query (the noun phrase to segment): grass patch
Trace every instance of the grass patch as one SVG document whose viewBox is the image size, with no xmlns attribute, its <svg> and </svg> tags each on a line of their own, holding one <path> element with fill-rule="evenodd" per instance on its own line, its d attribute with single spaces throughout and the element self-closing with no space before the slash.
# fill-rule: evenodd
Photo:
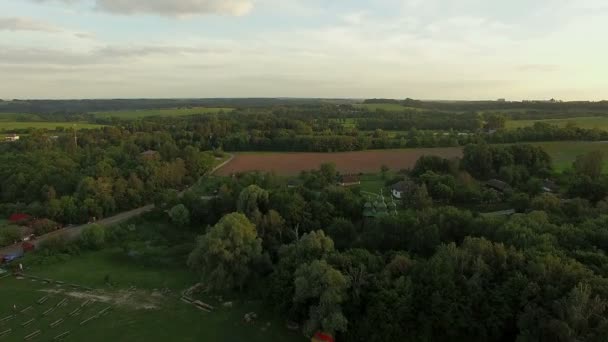
<svg viewBox="0 0 608 342">
<path fill-rule="evenodd" d="M 529 120 L 508 120 L 506 126 L 507 129 L 514 129 L 528 127 L 533 126 L 535 123 L 540 122 L 558 126 L 560 127 L 564 127 L 570 123 L 574 124 L 577 127 L 587 129 L 592 129 L 596 128 L 602 130 L 608 130 L 608 117 L 600 116 L 595 116 L 593 117 L 580 117 L 560 119 Z"/>
<path fill-rule="evenodd" d="M 223 111 L 227 112 L 234 110 L 231 108 L 220 108 L 198 107 L 192 108 L 184 108 L 162 109 L 127 110 L 121 111 L 97 112 L 92 113 L 97 117 L 102 118 L 110 118 L 114 117 L 124 119 L 136 119 L 153 116 L 162 116 L 166 117 L 175 116 L 185 116 L 203 114 L 211 114 Z"/>
<path fill-rule="evenodd" d="M 551 142 L 531 143 L 534 145 L 543 148 L 552 158 L 554 168 L 558 171 L 562 171 L 571 167 L 577 156 L 596 151 L 600 151 L 604 153 L 606 157 L 604 161 L 604 172 L 608 172 L 608 143 L 604 142 L 585 142 L 569 141 L 567 142 Z"/>
<path fill-rule="evenodd" d="M 105 126 L 103 125 L 93 124 L 81 122 L 31 122 L 9 121 L 0 121 L 0 132 L 3 131 L 21 130 L 28 129 L 45 129 L 53 131 L 60 130 L 61 128 L 65 129 L 69 129 L 76 128 L 77 130 L 82 129 L 95 129 L 100 128 Z"/>
<path fill-rule="evenodd" d="M 144 267 L 134 264 L 118 249 L 110 249 L 102 251 L 86 253 L 61 264 L 28 269 L 28 273 L 35 275 L 92 287 L 96 289 L 92 294 L 113 298 L 109 303 L 97 302 L 76 318 L 68 315 L 86 300 L 66 294 L 75 291 L 66 286 L 48 285 L 26 279 L 20 280 L 11 277 L 0 280 L 0 302 L 5 304 L 0 310 L 0 318 L 11 315 L 13 303 L 20 309 L 33 306 L 31 310 L 6 323 L 0 323 L 0 332 L 12 327 L 13 333 L 6 340 L 16 341 L 39 329 L 43 332 L 36 340 L 50 341 L 54 337 L 66 331 L 72 330 L 66 341 L 160 341 L 250 341 L 254 342 L 277 341 L 305 341 L 301 334 L 288 331 L 282 318 L 269 313 L 263 306 L 262 302 L 228 298 L 223 300 L 233 300 L 234 306 L 230 308 L 219 306 L 211 313 L 205 313 L 179 300 L 180 292 L 198 281 L 197 277 L 184 267 L 178 267 L 173 269 Z M 81 326 L 80 322 L 92 316 L 111 304 L 112 308 L 110 313 Z M 257 312 L 259 318 L 251 325 L 243 321 L 244 313 Z M 64 299 L 68 299 L 68 305 L 54 310 L 46 316 L 41 316 L 44 312 Z M 60 293 L 53 293 L 44 305 L 35 304 L 37 300 L 46 295 L 48 290 L 64 291 Z M 154 303 L 154 307 L 142 308 L 139 301 Z M 109 273 L 113 287 L 107 287 L 104 278 Z M 34 323 L 23 329 L 20 324 L 34 318 Z M 57 328 L 50 328 L 48 324 L 65 319 Z M 164 294 L 159 293 L 162 288 L 170 288 L 171 292 Z M 132 286 L 136 286 L 135 290 L 127 290 Z"/>
</svg>

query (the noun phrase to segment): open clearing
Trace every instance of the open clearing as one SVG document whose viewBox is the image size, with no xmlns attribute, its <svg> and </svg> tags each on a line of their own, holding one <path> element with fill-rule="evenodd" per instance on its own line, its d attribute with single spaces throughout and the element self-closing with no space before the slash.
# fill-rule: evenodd
<svg viewBox="0 0 608 342">
<path fill-rule="evenodd" d="M 98 112 L 91 113 L 97 117 L 102 118 L 108 118 L 115 117 L 123 119 L 135 119 L 153 116 L 163 116 L 167 117 L 172 116 L 185 116 L 203 114 L 208 114 L 217 113 L 221 111 L 228 112 L 234 110 L 231 108 L 220 108 L 198 107 L 194 107 L 192 108 L 184 108 L 162 109 L 131 110 L 118 111 Z"/>
<path fill-rule="evenodd" d="M 411 168 L 422 155 L 434 155 L 446 158 L 460 157 L 462 153 L 462 148 L 420 148 L 417 149 L 381 150 L 334 153 L 244 153 L 236 154 L 233 160 L 217 172 L 220 175 L 228 175 L 239 172 L 256 171 L 274 172 L 279 175 L 296 175 L 305 170 L 317 169 L 322 163 L 334 163 L 339 171 L 343 173 L 371 173 L 378 172 L 383 164 L 391 169 L 396 170 Z"/>
<path fill-rule="evenodd" d="M 592 117 L 579 117 L 560 119 L 531 120 L 508 120 L 506 126 L 509 129 L 513 129 L 533 126 L 537 122 L 541 122 L 561 127 L 565 127 L 569 123 L 574 123 L 577 127 L 587 129 L 591 129 L 595 128 L 603 130 L 608 130 L 608 117 L 598 116 Z"/>
<path fill-rule="evenodd" d="M 56 130 L 59 128 L 70 129 L 74 128 L 79 129 L 94 129 L 104 127 L 103 125 L 92 124 L 88 123 L 80 122 L 31 122 L 9 121 L 0 121 L 0 131 L 6 131 L 28 129 L 39 129 Z"/>
<path fill-rule="evenodd" d="M 15 318 L 0 322 L 0 332 L 12 329 L 11 333 L 0 340 L 13 341 L 23 341 L 25 336 L 38 330 L 42 333 L 33 341 L 51 341 L 54 337 L 68 331 L 72 332 L 64 341 L 86 341 L 90 342 L 115 341 L 146 342 L 185 341 L 250 341 L 254 342 L 277 341 L 305 341 L 301 334 L 287 330 L 283 319 L 275 316 L 264 309 L 261 302 L 227 298 L 235 304 L 230 308 L 224 307 L 212 298 L 200 298 L 216 308 L 212 313 L 205 313 L 179 300 L 181 291 L 191 286 L 199 280 L 185 267 L 169 269 L 155 267 L 151 268 L 136 265 L 117 248 L 98 252 L 86 253 L 61 263 L 26 270 L 28 274 L 63 281 L 67 284 L 47 284 L 29 279 L 17 279 L 11 276 L 0 280 L 0 319 L 14 315 L 12 307 L 16 304 L 18 311 L 32 307 L 23 313 L 17 313 Z M 257 312 L 258 318 L 254 323 L 244 323 L 243 316 L 248 312 Z M 110 311 L 82 325 L 82 321 L 95 316 L 109 306 Z M 75 316 L 69 315 L 90 299 L 94 300 Z M 72 288 L 68 283 L 93 287 L 93 291 Z M 111 280 L 113 287 L 105 285 L 106 274 Z M 50 298 L 44 303 L 38 305 L 37 301 L 46 296 Z M 65 320 L 55 327 L 48 326 L 61 319 Z M 33 319 L 32 323 L 24 327 L 20 325 Z M 56 306 L 64 300 L 66 306 Z"/>
</svg>

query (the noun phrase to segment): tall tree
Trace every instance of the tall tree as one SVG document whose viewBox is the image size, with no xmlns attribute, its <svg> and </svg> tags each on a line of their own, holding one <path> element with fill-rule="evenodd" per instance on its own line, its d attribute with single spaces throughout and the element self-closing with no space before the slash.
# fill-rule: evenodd
<svg viewBox="0 0 608 342">
<path fill-rule="evenodd" d="M 257 236 L 256 228 L 242 213 L 232 213 L 225 216 L 203 236 L 199 237 L 196 247 L 190 255 L 188 261 L 189 266 L 198 271 L 209 285 L 216 290 L 230 290 L 236 288 L 242 290 L 252 273 L 252 263 L 262 256 L 262 242 Z"/>
</svg>

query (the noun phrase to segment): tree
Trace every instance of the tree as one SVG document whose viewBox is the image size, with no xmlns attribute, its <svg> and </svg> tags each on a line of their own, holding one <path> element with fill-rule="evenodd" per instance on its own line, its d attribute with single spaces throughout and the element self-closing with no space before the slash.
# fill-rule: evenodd
<svg viewBox="0 0 608 342">
<path fill-rule="evenodd" d="M 204 235 L 199 237 L 195 248 L 190 255 L 188 261 L 189 266 L 201 274 L 206 283 L 214 290 L 231 290 L 237 288 L 242 290 L 252 273 L 252 263 L 262 255 L 262 242 L 257 236 L 256 228 L 242 213 L 232 213 L 225 216 Z"/>
<path fill-rule="evenodd" d="M 486 123 L 485 127 L 490 130 L 496 130 L 503 129 L 505 126 L 506 122 L 506 118 L 504 115 L 498 114 L 491 114 L 486 116 Z"/>
<path fill-rule="evenodd" d="M 294 302 L 299 303 L 311 303 L 309 309 L 309 316 L 304 328 L 305 333 L 310 336 L 315 332 L 321 330 L 331 333 L 342 331 L 346 331 L 348 322 L 342 311 L 341 305 L 347 298 L 347 291 L 349 287 L 349 281 L 342 273 L 335 269 L 323 260 L 316 260 L 309 263 L 301 265 L 295 272 L 295 291 Z"/>
<path fill-rule="evenodd" d="M 241 191 L 237 201 L 237 210 L 247 216 L 251 220 L 257 224 L 261 218 L 268 210 L 269 198 L 269 193 L 265 190 L 256 185 L 251 185 Z"/>
<path fill-rule="evenodd" d="M 331 225 L 327 228 L 327 232 L 334 242 L 337 249 L 341 250 L 346 249 L 352 245 L 356 238 L 356 231 L 355 227 L 352 222 L 344 218 L 336 218 Z"/>
<path fill-rule="evenodd" d="M 104 245 L 106 240 L 105 231 L 104 227 L 99 225 L 95 224 L 83 230 L 83 231 L 80 237 L 80 242 L 83 247 L 89 249 L 93 250 L 97 250 L 101 249 Z"/>
<path fill-rule="evenodd" d="M 586 175 L 592 179 L 596 179 L 600 177 L 602 171 L 603 165 L 604 154 L 599 151 L 594 151 L 588 153 L 584 155 L 577 156 L 577 157 L 573 164 L 574 169 L 578 174 L 582 175 Z"/>
<path fill-rule="evenodd" d="M 22 235 L 21 231 L 19 227 L 13 226 L 0 226 L 0 246 L 5 246 L 10 245 L 16 242 L 21 240 Z"/>
<path fill-rule="evenodd" d="M 189 225 L 190 223 L 190 214 L 188 209 L 182 204 L 178 204 L 171 208 L 169 212 L 169 216 L 170 216 L 172 222 L 176 225 L 180 227 L 185 227 Z"/>
<path fill-rule="evenodd" d="M 418 187 L 414 194 L 413 193 L 412 203 L 415 208 L 420 210 L 423 209 L 427 208 L 431 206 L 433 202 L 433 200 L 429 194 L 427 188 L 425 184 L 422 184 L 422 185 Z"/>
<path fill-rule="evenodd" d="M 387 174 L 389 170 L 390 170 L 388 166 L 383 164 L 381 167 L 380 172 L 381 170 L 381 176 L 383 180 L 386 180 Z"/>
</svg>

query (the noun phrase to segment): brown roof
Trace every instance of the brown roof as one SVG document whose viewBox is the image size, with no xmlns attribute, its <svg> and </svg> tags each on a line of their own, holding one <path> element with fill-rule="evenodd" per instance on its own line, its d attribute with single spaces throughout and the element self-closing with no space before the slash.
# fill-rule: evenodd
<svg viewBox="0 0 608 342">
<path fill-rule="evenodd" d="M 507 191 L 511 189 L 511 186 L 508 184 L 502 181 L 495 179 L 493 179 L 486 182 L 486 186 L 487 186 L 496 190 L 503 191 Z"/>
<path fill-rule="evenodd" d="M 413 181 L 409 180 L 404 180 L 406 181 L 401 181 L 391 186 L 391 189 L 400 192 L 408 192 L 415 188 L 417 186 L 416 185 Z"/>
<path fill-rule="evenodd" d="M 148 156 L 152 156 L 157 154 L 159 152 L 152 150 L 147 150 L 147 151 L 140 153 L 143 155 Z"/>
<path fill-rule="evenodd" d="M 342 183 L 356 183 L 360 182 L 360 177 L 357 175 L 345 175 L 343 176 L 342 177 Z"/>
</svg>

